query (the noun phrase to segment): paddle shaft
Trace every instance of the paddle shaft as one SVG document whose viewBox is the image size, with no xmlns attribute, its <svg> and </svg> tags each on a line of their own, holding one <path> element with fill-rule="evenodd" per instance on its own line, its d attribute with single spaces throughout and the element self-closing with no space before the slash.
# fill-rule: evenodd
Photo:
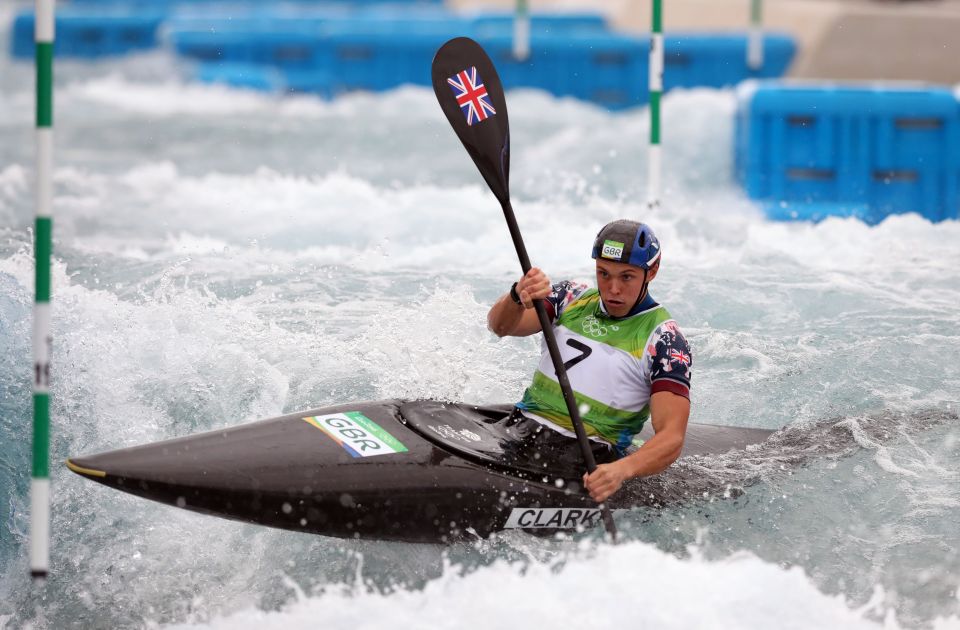
<svg viewBox="0 0 960 630">
<path fill-rule="evenodd" d="M 535 299 L 534 305 L 548 349 L 575 431 L 585 462 L 587 471 L 591 473 L 597 468 L 590 445 L 580 417 L 579 410 L 566 373 L 551 322 L 548 316 L 542 299 Z M 503 210 L 524 275 L 531 269 L 531 264 L 509 199 L 503 206 Z"/>
<path fill-rule="evenodd" d="M 562 359 L 553 329 L 553 325 L 548 316 L 542 299 L 535 299 L 534 305 L 563 396 L 571 419 L 588 473 L 593 473 L 596 469 L 596 462 L 580 416 L 579 411 Z M 530 270 L 531 264 L 509 198 L 501 204 L 524 275 Z M 607 531 L 615 543 L 617 532 L 610 510 L 601 504 L 601 513 Z"/>
</svg>

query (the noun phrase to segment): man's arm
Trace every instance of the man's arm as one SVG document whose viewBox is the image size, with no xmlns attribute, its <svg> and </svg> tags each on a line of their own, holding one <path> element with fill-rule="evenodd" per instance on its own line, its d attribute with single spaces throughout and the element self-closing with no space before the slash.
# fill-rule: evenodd
<svg viewBox="0 0 960 630">
<path fill-rule="evenodd" d="M 688 398 L 666 391 L 661 391 L 652 395 L 650 401 L 651 421 L 656 434 L 647 441 L 635 452 L 626 457 L 611 463 L 598 465 L 593 474 L 584 475 L 584 484 L 594 500 L 600 504 L 617 491 L 627 479 L 657 474 L 670 466 L 679 456 L 683 446 L 690 409 L 690 402 Z"/>
<path fill-rule="evenodd" d="M 550 295 L 552 289 L 550 281 L 544 273 L 538 268 L 532 268 L 518 281 L 516 290 L 523 304 L 517 305 L 508 292 L 499 298 L 488 313 L 488 328 L 499 337 L 510 336 L 527 336 L 541 331 L 540 323 L 533 305 L 533 299 L 543 299 Z"/>
</svg>

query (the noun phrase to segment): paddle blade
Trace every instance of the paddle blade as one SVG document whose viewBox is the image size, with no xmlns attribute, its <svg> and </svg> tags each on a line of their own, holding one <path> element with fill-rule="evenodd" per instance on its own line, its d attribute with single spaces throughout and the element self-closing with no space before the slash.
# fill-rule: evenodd
<svg viewBox="0 0 960 630">
<path fill-rule="evenodd" d="M 450 40 L 438 50 L 432 64 L 432 81 L 437 99 L 448 120 L 493 193 L 503 205 L 509 201 L 509 129 L 506 104 L 502 86 L 492 62 L 481 46 L 470 38 L 461 37 Z"/>
</svg>

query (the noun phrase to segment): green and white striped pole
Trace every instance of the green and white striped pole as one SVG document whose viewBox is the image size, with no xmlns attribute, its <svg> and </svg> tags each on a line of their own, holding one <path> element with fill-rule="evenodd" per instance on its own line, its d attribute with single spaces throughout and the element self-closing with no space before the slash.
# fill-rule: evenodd
<svg viewBox="0 0 960 630">
<path fill-rule="evenodd" d="M 516 4 L 514 20 L 513 41 L 513 52 L 514 58 L 521 61 L 527 59 L 530 54 L 530 18 L 528 4 L 528 0 L 517 0 Z"/>
<path fill-rule="evenodd" d="M 762 0 L 751 0 L 751 20 L 748 38 L 747 59 L 748 68 L 754 71 L 758 71 L 762 68 L 764 59 L 762 19 Z"/>
<path fill-rule="evenodd" d="M 662 167 L 661 160 L 661 99 L 663 87 L 664 55 L 664 47 L 662 29 L 662 0 L 653 0 L 650 56 L 649 61 L 649 101 L 650 123 L 650 138 L 648 160 L 648 196 L 647 200 L 648 208 L 652 210 L 658 208 L 660 204 Z"/>
<path fill-rule="evenodd" d="M 34 375 L 33 398 L 33 454 L 31 487 L 30 562 L 31 575 L 35 578 L 46 578 L 49 565 L 50 510 L 49 455 L 50 436 L 49 397 L 51 347 L 52 343 L 50 303 L 52 242 L 52 91 L 54 28 L 54 0 L 36 0 L 35 9 L 36 71 L 36 196 L 35 245 L 35 298 L 33 340 Z"/>
</svg>

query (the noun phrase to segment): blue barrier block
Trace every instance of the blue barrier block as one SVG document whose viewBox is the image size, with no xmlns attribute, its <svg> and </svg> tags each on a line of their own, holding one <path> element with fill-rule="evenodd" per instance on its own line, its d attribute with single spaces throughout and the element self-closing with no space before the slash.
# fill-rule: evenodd
<svg viewBox="0 0 960 630">
<path fill-rule="evenodd" d="M 267 92 L 298 92 L 315 94 L 327 97 L 334 96 L 329 72 L 315 69 L 288 69 L 284 71 L 269 65 L 253 63 L 229 62 L 206 62 L 198 64 L 193 77 L 203 83 L 214 84 L 223 84 L 232 87 Z"/>
<path fill-rule="evenodd" d="M 289 32 L 270 32 L 260 33 L 231 31 L 210 33 L 185 32 L 172 36 L 173 45 L 179 54 L 201 61 L 221 61 L 227 63 L 249 63 L 269 65 L 289 72 L 296 71 L 323 70 L 329 74 L 331 89 L 337 92 L 353 90 L 385 90 L 407 83 L 430 86 L 430 65 L 434 54 L 448 36 L 412 33 L 401 36 L 388 37 L 366 32 L 336 32 L 323 35 Z"/>
<path fill-rule="evenodd" d="M 312 11 L 316 10 L 329 11 L 343 10 L 353 12 L 387 4 L 412 10 L 443 8 L 443 0 L 391 0 L 387 3 L 382 0 L 285 0 L 281 3 L 271 0 L 70 0 L 70 5 L 78 10 L 97 11 L 101 9 L 117 10 L 161 12 L 170 16 L 193 12 L 197 13 L 208 12 L 212 15 L 239 15 L 244 13 L 276 11 L 292 12 L 298 10 Z"/>
<path fill-rule="evenodd" d="M 154 48 L 158 45 L 157 32 L 163 17 L 155 13 L 137 15 L 116 13 L 89 15 L 64 10 L 55 15 L 55 37 L 54 50 L 56 55 L 63 57 L 93 58 L 118 55 Z M 11 33 L 11 53 L 14 58 L 34 58 L 34 11 L 24 11 L 15 17 Z"/>
<path fill-rule="evenodd" d="M 679 87 L 730 87 L 748 78 L 768 78 L 782 76 L 786 71 L 796 51 L 795 43 L 790 36 L 776 33 L 766 33 L 763 38 L 764 54 L 762 67 L 755 71 L 747 66 L 747 55 L 748 37 L 742 34 L 667 33 L 664 39 L 664 90 Z"/>
<path fill-rule="evenodd" d="M 32 11 L 27 12 L 25 11 L 16 15 L 13 22 L 10 33 L 10 45 L 11 55 L 15 58 L 24 59 L 33 57 L 35 53 L 35 46 L 34 15 Z"/>
<path fill-rule="evenodd" d="M 530 31 L 534 35 L 569 34 L 575 33 L 584 34 L 601 34 L 608 31 L 607 19 L 601 14 L 593 12 L 559 13 L 537 13 L 530 14 Z M 471 19 L 474 34 L 481 38 L 512 34 L 515 14 L 506 12 L 491 12 L 477 15 Z"/>
<path fill-rule="evenodd" d="M 267 63 L 274 63 L 282 68 L 320 66 L 346 77 L 361 89 L 376 89 L 379 84 L 391 86 L 404 82 L 402 75 L 398 83 L 395 77 L 397 71 L 386 68 L 382 55 L 416 56 L 416 60 L 423 61 L 422 44 L 417 43 L 416 36 L 426 37 L 435 50 L 448 38 L 469 34 L 470 22 L 463 18 L 433 9 L 399 11 L 395 8 L 358 11 L 330 11 L 326 9 L 297 16 L 275 15 L 271 17 L 245 16 L 228 20 L 193 17 L 174 20 L 169 30 L 171 43 L 178 54 L 196 59 Z M 427 59 L 427 72 L 433 53 Z M 389 71 L 389 76 L 376 77 Z M 395 60 L 402 65 L 403 58 Z"/>
<path fill-rule="evenodd" d="M 274 8 L 278 6 L 274 0 L 86 0 L 70 0 L 70 4 L 75 7 L 94 8 L 108 7 L 113 8 L 130 8 L 141 9 L 146 8 L 157 10 L 164 8 L 169 12 L 200 7 L 221 9 L 221 7 L 230 11 L 252 9 L 263 7 Z M 425 7 L 434 7 L 442 4 L 444 0 L 389 0 L 385 2 L 381 0 L 285 0 L 285 4 L 292 5 L 319 6 L 336 6 L 352 8 L 359 6 L 369 6 L 387 4 L 414 8 Z"/>
<path fill-rule="evenodd" d="M 405 84 L 431 86 L 430 68 L 433 56 L 449 35 L 445 33 L 408 32 L 385 37 L 375 32 L 328 32 L 320 36 L 301 33 L 253 33 L 249 32 L 179 33 L 172 38 L 178 53 L 203 61 L 220 61 L 230 64 L 267 64 L 285 71 L 323 69 L 329 73 L 330 90 L 334 93 L 356 90 L 386 90 Z M 570 96 L 599 103 L 613 109 L 642 104 L 646 91 L 648 48 L 642 39 L 619 36 L 551 36 L 533 35 L 530 59 L 518 63 L 512 56 L 512 38 L 507 35 L 480 39 L 497 66 L 505 87 L 536 87 L 561 96 Z"/>
<path fill-rule="evenodd" d="M 333 79 L 330 73 L 320 70 L 289 70 L 285 72 L 286 78 L 286 91 L 293 93 L 308 93 L 330 98 L 337 95 Z"/>
<path fill-rule="evenodd" d="M 256 64 L 235 62 L 231 63 L 207 62 L 198 65 L 193 77 L 202 83 L 213 84 L 222 84 L 235 87 L 271 92 L 281 92 L 286 90 L 287 83 L 283 73 L 274 67 Z"/>
<path fill-rule="evenodd" d="M 436 51 L 448 37 L 444 34 L 412 33 L 386 38 L 366 33 L 339 33 L 325 38 L 324 52 L 327 56 L 327 67 L 334 69 L 335 76 L 333 82 L 335 91 L 368 90 L 378 91 L 394 88 L 404 84 L 431 86 L 431 63 Z"/>
<path fill-rule="evenodd" d="M 609 34 L 603 35 L 571 34 L 562 36 L 531 36 L 531 57 L 523 62 L 515 60 L 512 53 L 512 38 L 508 36 L 483 38 L 479 41 L 486 48 L 498 70 L 505 88 L 530 87 L 542 89 L 559 96 L 569 96 L 597 103 L 613 110 L 646 103 L 649 47 L 646 39 Z"/>
<path fill-rule="evenodd" d="M 272 33 L 285 33 L 308 34 L 319 37 L 350 33 L 361 35 L 374 35 L 386 38 L 414 33 L 435 34 L 449 38 L 461 35 L 469 35 L 470 21 L 447 14 L 443 15 L 419 16 L 422 12 L 374 20 L 368 15 L 357 11 L 343 12 L 325 12 L 319 13 L 311 12 L 300 15 L 245 15 L 228 19 L 193 16 L 172 18 L 167 25 L 174 44 L 185 32 L 197 37 L 209 36 L 215 38 L 218 33 L 243 33 L 255 38 L 267 36 Z"/>
<path fill-rule="evenodd" d="M 347 34 L 366 35 L 374 35 L 385 38 L 398 37 L 421 34 L 426 35 L 434 35 L 448 39 L 459 36 L 469 36 L 473 34 L 471 21 L 455 15 L 405 15 L 381 16 L 365 14 L 358 15 L 325 20 L 319 26 L 320 32 L 325 35 Z"/>
<path fill-rule="evenodd" d="M 250 16 L 204 23 L 202 18 L 183 19 L 174 23 L 184 30 L 170 29 L 172 46 L 181 54 L 198 60 L 267 64 L 286 70 L 324 69 L 330 73 L 333 92 L 356 90 L 386 90 L 403 84 L 430 85 L 429 70 L 434 53 L 449 38 L 462 35 L 473 36 L 488 49 L 506 87 L 538 87 L 560 96 L 573 96 L 615 109 L 646 104 L 649 38 L 590 31 L 603 24 L 599 16 L 577 17 L 544 16 L 545 24 L 564 24 L 573 29 L 567 32 L 536 30 L 531 35 L 531 57 L 519 63 L 512 55 L 513 40 L 509 28 L 489 27 L 486 34 L 478 34 L 480 18 L 467 19 L 433 10 L 372 9 L 331 15 L 321 11 L 294 18 L 290 16 L 260 17 Z M 746 65 L 746 37 L 684 36 L 668 38 L 678 70 L 668 65 L 665 75 L 665 87 L 719 86 L 738 81 L 749 75 Z M 766 63 L 760 72 L 768 74 L 782 73 L 794 51 L 792 41 L 773 34 L 767 38 L 782 45 L 767 45 Z M 506 25 L 501 16 L 494 16 L 488 23 Z"/>
<path fill-rule="evenodd" d="M 250 63 L 268 65 L 283 69 L 311 69 L 322 65 L 324 61 L 319 52 L 323 41 L 315 34 L 296 32 L 277 32 L 271 31 L 255 33 L 242 31 L 220 31 L 210 33 L 188 32 L 179 33 L 172 38 L 173 46 L 179 54 L 199 61 L 219 61 L 227 63 Z"/>
<path fill-rule="evenodd" d="M 243 12 L 231 11 L 228 18 L 211 16 L 209 11 L 191 11 L 172 16 L 167 23 L 171 32 L 195 31 L 200 32 L 245 31 L 261 32 L 273 30 L 279 31 L 312 32 L 324 34 L 341 33 L 365 33 L 389 36 L 414 33 L 444 34 L 450 37 L 462 36 L 487 37 L 512 34 L 513 24 L 512 16 L 506 13 L 482 14 L 465 14 L 453 13 L 436 6 L 411 6 L 377 5 L 356 8 L 323 5 L 316 7 L 247 10 Z M 592 34 L 605 33 L 606 25 L 602 15 L 590 13 L 561 14 L 535 13 L 531 17 L 531 29 L 534 34 L 588 33 Z"/>
<path fill-rule="evenodd" d="M 612 108 L 620 108 L 641 104 L 646 88 L 648 49 L 640 39 L 608 35 L 601 37 L 532 35 L 530 59 L 519 62 L 512 55 L 512 38 L 508 36 L 488 37 L 479 40 L 495 63 L 505 88 L 524 87 L 540 88 L 561 96 L 570 96 L 599 103 Z M 444 34 L 408 33 L 387 38 L 367 33 L 339 33 L 322 38 L 323 66 L 331 69 L 336 91 L 389 89 L 405 84 L 431 86 L 430 64 L 436 52 L 448 36 Z"/>
<path fill-rule="evenodd" d="M 179 15 L 171 17 L 165 21 L 165 30 L 170 40 L 175 44 L 183 36 L 193 38 L 190 43 L 197 43 L 201 37 L 215 37 L 219 34 L 228 33 L 249 34 L 254 37 L 262 33 L 294 33 L 317 34 L 323 18 L 312 16 L 297 16 L 269 15 L 263 16 L 252 14 L 226 18 L 195 15 Z"/>
<path fill-rule="evenodd" d="M 854 216 L 874 224 L 890 214 L 916 212 L 934 221 L 958 217 L 960 210 L 960 106 L 955 95 L 945 88 L 881 86 L 813 86 L 766 83 L 743 86 L 739 97 L 734 147 L 736 177 L 751 198 L 769 201 L 768 214 L 774 219 L 820 219 L 827 215 Z"/>
</svg>

